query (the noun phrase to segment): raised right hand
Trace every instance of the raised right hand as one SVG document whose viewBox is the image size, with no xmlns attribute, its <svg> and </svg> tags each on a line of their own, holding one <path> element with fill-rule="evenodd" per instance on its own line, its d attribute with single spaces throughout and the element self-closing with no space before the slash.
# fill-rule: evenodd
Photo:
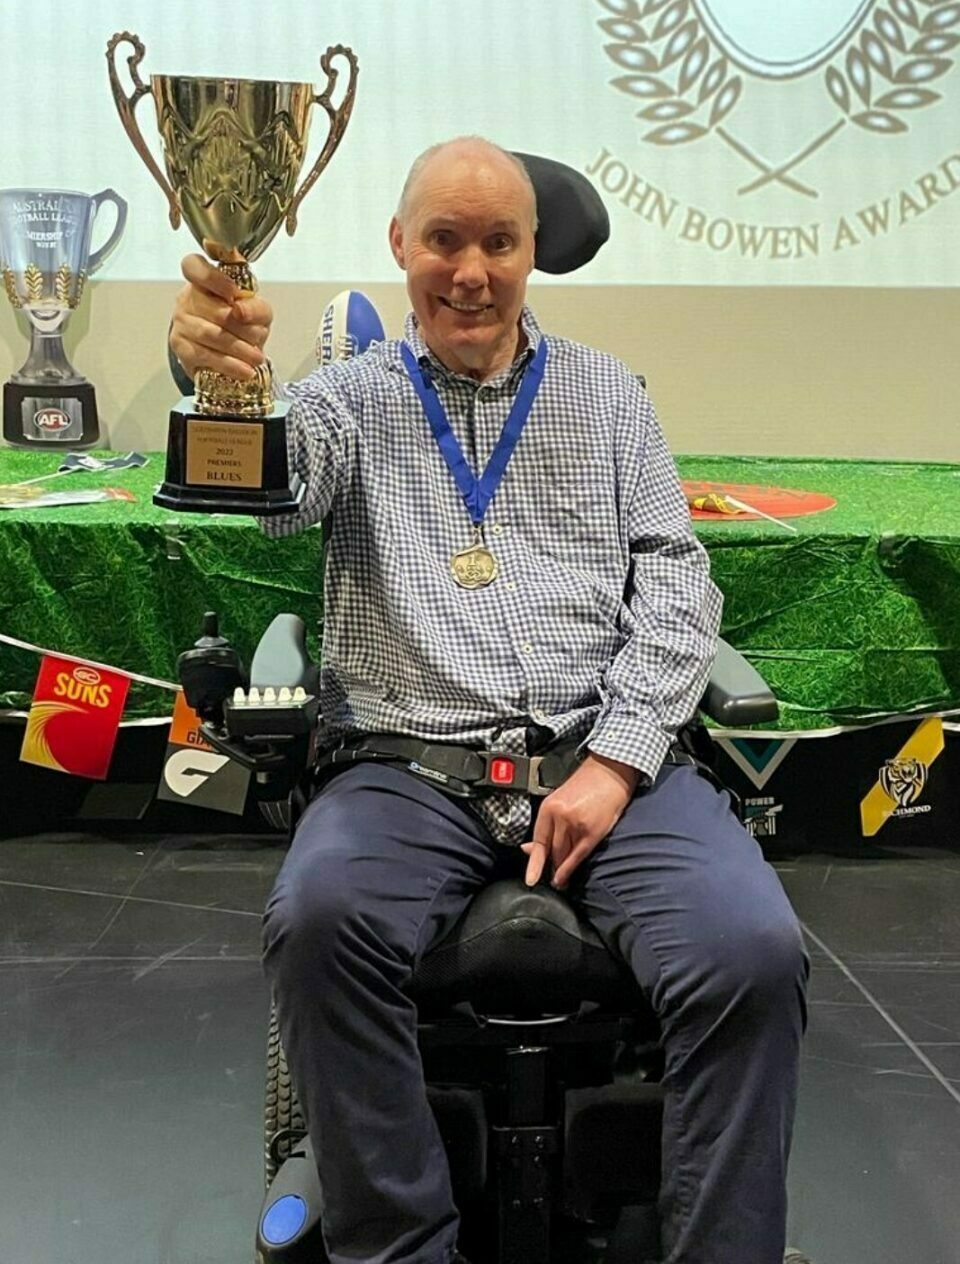
<svg viewBox="0 0 960 1264">
<path fill-rule="evenodd" d="M 178 294 L 169 339 L 171 348 L 191 379 L 199 368 L 216 370 L 234 379 L 245 381 L 254 378 L 255 368 L 266 360 L 263 349 L 268 337 L 274 314 L 271 305 L 258 294 L 250 296 L 198 253 L 183 258 L 181 266 L 186 283 Z"/>
</svg>

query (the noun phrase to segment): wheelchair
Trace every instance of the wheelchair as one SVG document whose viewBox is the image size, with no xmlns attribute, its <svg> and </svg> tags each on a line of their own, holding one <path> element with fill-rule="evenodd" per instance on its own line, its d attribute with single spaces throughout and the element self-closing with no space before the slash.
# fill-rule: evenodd
<svg viewBox="0 0 960 1264">
<path fill-rule="evenodd" d="M 633 977 L 560 893 L 544 885 L 530 889 L 518 878 L 495 881 L 474 898 L 453 930 L 423 958 L 409 986 L 418 1008 L 418 1038 L 432 1107 L 445 1145 L 461 1224 L 460 1248 L 471 1260 L 515 1264 L 616 1264 L 658 1259 L 657 1200 L 660 1179 L 661 1057 L 656 1019 Z M 307 656 L 304 623 L 293 614 L 278 615 L 262 638 L 247 673 L 233 648 L 219 635 L 216 616 L 206 615 L 203 637 L 180 660 L 180 680 L 212 746 L 253 770 L 252 785 L 266 819 L 277 829 L 292 828 L 303 770 L 311 764 L 317 717 L 318 672 Z M 322 1198 L 310 1141 L 272 1012 L 268 1037 L 264 1152 L 266 1191 L 256 1228 L 256 1264 L 318 1264 L 326 1259 L 321 1234 Z M 568 273 L 591 259 L 610 233 L 606 210 L 584 176 L 552 160 L 518 153 L 530 172 L 538 198 L 537 268 Z M 740 727 L 776 718 L 777 704 L 759 675 L 730 647 L 722 642 L 700 710 L 723 725 Z M 682 736 L 691 760 L 707 759 L 711 742 L 702 727 L 693 723 Z"/>
<path fill-rule="evenodd" d="M 462 1217 L 461 1248 L 469 1258 L 508 1264 L 607 1264 L 657 1258 L 661 1057 L 656 1019 L 633 977 L 559 892 L 514 878 L 494 881 L 474 898 L 452 931 L 423 958 L 409 985 L 418 1008 L 418 1038 L 430 1099 L 447 1152 L 456 1203 Z M 202 717 L 202 732 L 214 747 L 252 770 L 254 790 L 272 826 L 293 828 L 302 772 L 311 764 L 317 717 L 318 670 L 306 653 L 306 627 L 295 614 L 278 615 L 262 637 L 247 674 L 234 649 L 219 635 L 216 615 L 206 615 L 203 637 L 179 659 L 186 699 Z M 256 1264 L 315 1264 L 326 1259 L 321 1236 L 322 1202 L 316 1166 L 274 1017 L 271 1013 L 267 1053 L 264 1148 L 266 1191 L 256 1230 Z M 729 727 L 775 719 L 777 705 L 758 672 L 722 641 L 700 710 Z M 690 725 L 683 741 L 692 761 L 703 758 L 711 741 L 701 727 Z"/>
</svg>

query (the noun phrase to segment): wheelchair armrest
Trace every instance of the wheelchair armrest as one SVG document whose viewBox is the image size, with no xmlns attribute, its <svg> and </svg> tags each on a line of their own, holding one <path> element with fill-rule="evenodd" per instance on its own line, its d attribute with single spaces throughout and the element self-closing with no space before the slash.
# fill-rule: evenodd
<svg viewBox="0 0 960 1264">
<path fill-rule="evenodd" d="M 727 727 L 741 727 L 778 719 L 779 713 L 777 701 L 760 674 L 735 648 L 719 638 L 716 657 L 699 709 L 710 718 Z"/>
</svg>

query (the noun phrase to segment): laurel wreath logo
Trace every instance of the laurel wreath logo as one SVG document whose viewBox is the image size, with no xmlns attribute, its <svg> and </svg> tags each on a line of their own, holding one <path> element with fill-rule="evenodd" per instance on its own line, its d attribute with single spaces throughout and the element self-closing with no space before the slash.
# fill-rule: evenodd
<svg viewBox="0 0 960 1264">
<path fill-rule="evenodd" d="M 78 305 L 82 294 L 87 274 L 82 270 L 76 274 L 76 293 L 72 294 L 74 283 L 74 275 L 68 264 L 62 264 L 56 273 L 54 289 L 56 298 L 59 303 L 72 309 Z"/>
<path fill-rule="evenodd" d="M 960 4 L 950 0 L 919 0 L 919 5 L 929 10 L 925 15 L 913 0 L 890 0 L 890 10 L 878 9 L 873 17 L 875 30 L 865 29 L 860 33 L 859 45 L 848 48 L 843 71 L 831 65 L 826 71 L 826 85 L 831 97 L 849 121 L 863 128 L 880 133 L 893 134 L 909 130 L 899 112 L 928 106 L 941 98 L 941 94 L 925 86 L 953 68 L 953 60 L 946 56 L 960 41 L 960 36 L 951 30 L 960 24 Z M 891 85 L 878 96 L 873 93 L 878 81 Z M 857 106 L 856 97 L 865 108 L 852 112 Z"/>
<path fill-rule="evenodd" d="M 2 266 L 3 285 L 7 296 L 14 308 L 20 309 L 25 305 L 39 305 L 44 299 L 44 274 L 36 264 L 30 263 L 23 271 L 23 283 L 26 298 L 22 298 L 18 290 L 16 274 L 7 266 Z M 84 290 L 87 274 L 83 269 L 75 275 L 67 264 L 62 264 L 54 276 L 54 297 L 61 306 L 74 309 L 78 306 Z"/>
<path fill-rule="evenodd" d="M 28 303 L 39 303 L 43 296 L 43 274 L 40 268 L 34 263 L 30 263 L 24 270 L 24 285 L 26 292 L 26 299 Z"/>
<path fill-rule="evenodd" d="M 816 190 L 789 174 L 849 123 L 873 132 L 891 135 L 909 130 L 902 113 L 929 106 L 942 97 L 928 85 L 952 69 L 955 61 L 948 55 L 960 42 L 960 2 L 956 0 L 889 0 L 889 8 L 878 8 L 873 15 L 873 28 L 863 27 L 839 65 L 831 64 L 825 70 L 826 89 L 842 116 L 785 163 L 769 163 L 722 125 L 742 98 L 743 78 L 704 28 L 694 0 L 597 0 L 611 16 L 598 20 L 599 27 L 610 39 L 604 50 L 621 72 L 610 85 L 642 105 L 636 115 L 643 122 L 642 141 L 663 146 L 690 143 L 713 133 L 761 173 L 737 192 L 744 195 L 774 182 L 806 196 L 819 197 Z"/>
<path fill-rule="evenodd" d="M 643 134 L 643 140 L 662 145 L 681 144 L 701 138 L 714 128 L 734 109 L 742 93 L 742 78 L 729 75 L 728 59 L 717 51 L 689 0 L 598 0 L 601 5 L 616 16 L 598 21 L 599 27 L 614 40 L 604 48 L 615 64 L 627 71 L 610 82 L 615 89 L 646 103 L 638 112 L 638 117 L 655 125 Z"/>
<path fill-rule="evenodd" d="M 22 302 L 16 287 L 16 280 L 13 272 L 9 267 L 4 266 L 2 271 L 4 287 L 8 298 L 10 302 L 15 309 L 22 309 Z"/>
</svg>

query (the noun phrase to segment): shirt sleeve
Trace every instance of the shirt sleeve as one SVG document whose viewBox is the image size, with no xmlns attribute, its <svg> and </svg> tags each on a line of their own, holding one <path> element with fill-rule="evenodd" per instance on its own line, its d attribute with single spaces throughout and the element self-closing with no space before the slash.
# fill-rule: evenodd
<svg viewBox="0 0 960 1264">
<path fill-rule="evenodd" d="M 630 571 L 621 614 L 626 637 L 622 647 L 606 667 L 599 682 L 601 709 L 586 745 L 590 751 L 640 769 L 644 781 L 653 782 L 679 729 L 692 717 L 703 694 L 714 659 L 723 598 L 710 578 L 707 553 L 695 536 L 679 477 L 651 403 L 638 381 L 629 391 L 621 448 L 623 514 L 629 538 Z"/>
<path fill-rule="evenodd" d="M 335 390 L 332 383 L 323 381 L 332 371 L 328 369 L 316 372 L 296 384 L 283 384 L 275 381 L 274 392 L 277 399 L 290 405 L 285 422 L 288 465 L 291 477 L 296 473 L 305 487 L 298 513 L 259 518 L 260 526 L 267 535 L 275 537 L 295 534 L 323 521 L 333 508 L 340 493 L 350 480 L 355 462 L 358 437 L 357 419 L 346 396 Z"/>
</svg>

